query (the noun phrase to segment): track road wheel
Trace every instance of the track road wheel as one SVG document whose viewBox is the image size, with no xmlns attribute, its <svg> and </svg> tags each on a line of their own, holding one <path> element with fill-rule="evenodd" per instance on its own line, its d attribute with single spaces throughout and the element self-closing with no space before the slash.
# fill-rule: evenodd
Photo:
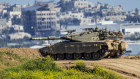
<svg viewBox="0 0 140 79">
<path fill-rule="evenodd" d="M 64 58 L 64 54 L 57 54 L 57 59 L 59 60 L 63 60 Z"/>
<path fill-rule="evenodd" d="M 79 53 L 74 53 L 74 59 L 80 59 L 81 58 L 81 54 Z"/>
<path fill-rule="evenodd" d="M 93 53 L 92 56 L 94 60 L 99 60 L 100 58 L 100 54 L 96 52 L 97 53 Z"/>
<path fill-rule="evenodd" d="M 87 60 L 91 59 L 91 54 L 89 53 L 84 53 L 84 58 Z"/>
<path fill-rule="evenodd" d="M 103 50 L 98 51 L 97 53 L 101 54 L 100 55 L 100 59 L 101 59 L 107 56 L 105 53 L 107 53 L 107 50 L 101 49 Z"/>
<path fill-rule="evenodd" d="M 73 54 L 66 54 L 66 59 L 69 60 L 73 59 Z"/>
</svg>

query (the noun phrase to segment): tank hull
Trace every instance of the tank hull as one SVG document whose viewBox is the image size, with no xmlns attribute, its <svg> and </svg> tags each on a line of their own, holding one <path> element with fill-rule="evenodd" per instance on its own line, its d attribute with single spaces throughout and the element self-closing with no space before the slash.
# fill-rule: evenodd
<svg viewBox="0 0 140 79">
<path fill-rule="evenodd" d="M 103 41 L 87 42 L 63 42 L 57 43 L 53 45 L 45 47 L 39 50 L 40 51 L 42 55 L 47 56 L 45 55 L 50 55 L 55 58 L 54 59 L 58 60 L 69 59 L 92 59 L 96 60 L 101 59 L 105 57 L 110 57 L 108 56 L 115 58 L 119 56 L 117 55 L 121 56 L 125 51 L 125 50 L 128 46 L 127 42 L 118 40 L 119 41 L 115 40 L 116 41 L 112 40 L 105 40 Z"/>
</svg>

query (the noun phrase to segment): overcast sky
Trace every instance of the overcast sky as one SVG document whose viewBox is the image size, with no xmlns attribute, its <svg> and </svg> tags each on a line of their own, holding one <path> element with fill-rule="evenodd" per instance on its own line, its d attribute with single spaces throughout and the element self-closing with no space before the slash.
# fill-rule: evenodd
<svg viewBox="0 0 140 79">
<path fill-rule="evenodd" d="M 110 5 L 114 5 L 112 6 L 117 5 L 123 5 L 121 6 L 125 9 L 124 10 L 128 11 L 133 10 L 136 8 L 140 9 L 140 0 L 86 0 L 92 2 L 95 4 L 98 2 L 104 3 L 108 3 Z M 35 0 L 0 0 L 0 2 L 8 2 L 12 4 L 29 4 L 27 3 L 32 4 L 33 4 Z M 56 0 L 54 1 L 58 1 L 60 0 Z M 45 0 L 48 1 L 50 0 Z M 55 0 L 51 0 L 53 1 Z"/>
</svg>

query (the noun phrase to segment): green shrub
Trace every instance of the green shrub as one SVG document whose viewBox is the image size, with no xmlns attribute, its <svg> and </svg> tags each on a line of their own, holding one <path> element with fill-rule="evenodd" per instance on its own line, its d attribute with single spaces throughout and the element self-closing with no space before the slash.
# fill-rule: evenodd
<svg viewBox="0 0 140 79">
<path fill-rule="evenodd" d="M 81 79 L 86 79 L 99 78 L 101 77 L 97 77 L 90 73 L 89 73 L 78 71 L 75 69 L 67 70 L 63 69 L 63 71 L 61 68 L 57 67 L 57 66 L 50 57 L 47 57 L 47 58 L 32 60 L 21 65 L 17 67 L 15 67 L 9 68 L 4 71 L 0 72 L 3 74 L 0 75 L 0 79 L 22 79 L 20 78 L 25 79 L 76 79 L 80 78 Z M 44 62 L 45 61 L 47 62 Z"/>
<path fill-rule="evenodd" d="M 22 66 L 24 70 L 39 70 L 43 71 L 48 70 L 54 70 L 58 71 L 56 70 L 60 71 L 61 69 L 54 63 L 53 59 L 49 56 L 48 56 L 45 58 L 39 59 L 31 60 L 24 64 Z"/>
<path fill-rule="evenodd" d="M 54 71 L 52 70 L 57 71 L 61 71 L 61 68 L 56 65 L 53 60 L 50 56 L 45 57 L 47 58 L 41 58 L 27 61 L 26 63 L 19 65 L 21 66 L 15 67 L 14 67 L 6 69 L 6 71 L 11 71 L 18 72 L 22 70 L 29 71 L 29 70 L 32 71 L 38 70 L 45 71 L 47 70 Z"/>
<path fill-rule="evenodd" d="M 73 68 L 69 70 L 62 69 L 55 64 L 53 60 L 53 59 L 48 56 L 49 57 L 43 58 L 38 59 L 30 60 L 27 62 L 16 67 L 9 68 L 2 71 L 0 71 L 0 79 L 121 79 L 123 78 L 117 75 L 117 74 L 102 67 L 98 65 L 94 65 L 94 68 L 92 69 L 87 69 L 85 64 L 84 61 L 80 60 L 76 61 L 76 66 Z"/>
<path fill-rule="evenodd" d="M 105 79 L 124 79 L 124 77 L 120 76 L 116 73 L 103 67 L 98 64 L 93 64 L 93 72 L 92 73 L 100 76 L 104 78 Z"/>
<path fill-rule="evenodd" d="M 73 68 L 77 69 L 81 71 L 85 71 L 86 70 L 86 66 L 83 60 L 77 60 L 76 62 L 76 66 Z"/>
<path fill-rule="evenodd" d="M 52 71 L 59 72 L 63 70 L 55 64 L 53 60 L 50 56 L 45 57 L 47 58 L 38 59 L 30 60 L 27 62 L 16 67 L 12 67 L 4 70 L 5 71 L 0 71 L 0 76 L 1 78 L 0 79 L 3 78 L 15 78 L 13 79 L 18 78 L 31 78 L 29 77 L 34 78 L 41 79 L 37 77 L 38 75 L 39 77 L 39 74 L 36 76 L 33 75 L 34 74 L 40 72 L 42 72 L 42 74 L 40 73 L 42 76 L 43 72 L 48 71 L 48 72 Z"/>
<path fill-rule="evenodd" d="M 120 76 L 116 73 L 103 67 L 98 64 L 94 64 L 93 67 L 95 68 L 91 69 L 86 68 L 86 66 L 84 62 L 85 61 L 79 60 L 77 61 L 76 62 L 76 66 L 74 68 L 79 70 L 83 72 L 90 73 L 97 76 L 98 77 L 102 77 L 104 79 L 124 79 L 124 77 Z M 94 77 L 95 77 L 95 76 L 94 75 Z"/>
<path fill-rule="evenodd" d="M 59 72 L 53 71 L 39 71 L 41 70 L 33 71 L 22 71 L 18 73 L 14 72 L 11 71 L 9 75 L 4 78 L 10 79 L 12 78 L 15 79 L 22 79 L 20 78 L 25 79 L 101 79 L 101 77 L 98 77 L 92 74 L 86 73 L 84 73 L 73 69 L 71 70 L 67 70 Z"/>
</svg>

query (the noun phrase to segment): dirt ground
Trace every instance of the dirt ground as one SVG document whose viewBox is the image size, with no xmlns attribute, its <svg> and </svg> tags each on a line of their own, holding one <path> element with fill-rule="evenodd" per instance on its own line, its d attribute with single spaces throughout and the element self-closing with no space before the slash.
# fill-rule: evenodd
<svg viewBox="0 0 140 79">
<path fill-rule="evenodd" d="M 89 60 L 83 61 L 85 62 L 87 67 L 89 68 L 93 68 L 93 63 L 97 63 L 100 64 L 100 65 L 112 70 L 116 71 L 117 72 L 121 75 L 127 77 L 129 79 L 140 79 L 140 59 L 130 59 L 126 58 L 128 59 L 120 58 L 118 59 L 104 59 L 96 61 Z M 63 60 L 59 61 L 54 61 L 60 66 L 66 68 L 66 67 L 70 67 L 75 65 L 75 60 Z"/>
<path fill-rule="evenodd" d="M 126 78 L 135 79 L 140 79 L 140 56 L 127 56 L 123 55 L 121 58 L 113 59 L 104 59 L 96 61 L 91 60 L 87 60 L 83 61 L 85 62 L 87 67 L 89 68 L 93 68 L 93 63 L 97 63 L 107 68 L 115 71 L 122 75 L 128 77 Z M 0 52 L 12 52 L 24 57 L 30 58 L 32 59 L 41 57 L 40 52 L 39 54 L 38 49 L 22 48 L 0 48 Z M 66 67 L 69 68 L 70 68 L 70 67 L 75 65 L 75 60 L 62 60 L 58 61 L 54 61 L 60 66 L 66 68 Z"/>
<path fill-rule="evenodd" d="M 20 56 L 32 59 L 36 58 L 41 57 L 41 55 L 38 51 L 38 49 L 24 48 L 14 48 L 2 47 L 4 48 L 0 48 L 0 52 L 11 52 L 16 54 Z"/>
</svg>

